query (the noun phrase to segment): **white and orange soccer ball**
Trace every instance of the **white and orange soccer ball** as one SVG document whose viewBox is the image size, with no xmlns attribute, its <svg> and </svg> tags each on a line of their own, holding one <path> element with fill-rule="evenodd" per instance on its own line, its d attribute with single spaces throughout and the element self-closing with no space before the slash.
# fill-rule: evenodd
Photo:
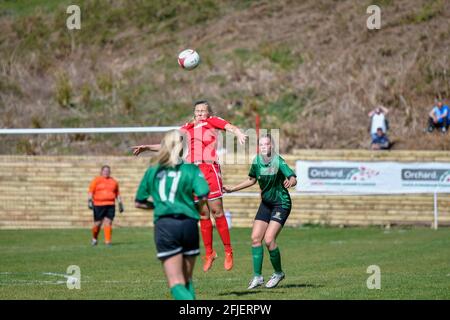
<svg viewBox="0 0 450 320">
<path fill-rule="evenodd" d="M 183 51 L 178 55 L 178 64 L 184 69 L 191 70 L 195 68 L 199 65 L 200 61 L 200 57 L 198 53 L 194 50 L 190 49 L 187 49 Z"/>
</svg>

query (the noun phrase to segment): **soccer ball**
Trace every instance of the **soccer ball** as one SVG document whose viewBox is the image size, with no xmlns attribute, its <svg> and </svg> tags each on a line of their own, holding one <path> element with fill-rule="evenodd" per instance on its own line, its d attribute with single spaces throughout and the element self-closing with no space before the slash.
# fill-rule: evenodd
<svg viewBox="0 0 450 320">
<path fill-rule="evenodd" d="M 184 69 L 191 70 L 195 68 L 199 65 L 200 61 L 200 57 L 198 53 L 194 50 L 190 49 L 187 49 L 183 51 L 178 55 L 178 64 Z"/>
</svg>

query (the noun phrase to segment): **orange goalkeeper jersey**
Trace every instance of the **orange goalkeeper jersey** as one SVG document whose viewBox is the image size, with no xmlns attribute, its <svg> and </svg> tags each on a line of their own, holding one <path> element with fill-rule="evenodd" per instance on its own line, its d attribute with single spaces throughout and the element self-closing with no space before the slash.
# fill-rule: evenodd
<svg viewBox="0 0 450 320">
<path fill-rule="evenodd" d="M 119 186 L 117 181 L 111 177 L 107 178 L 101 176 L 97 176 L 91 183 L 89 189 L 89 193 L 93 193 L 93 201 L 95 206 L 114 205 L 116 197 L 119 196 Z"/>
</svg>

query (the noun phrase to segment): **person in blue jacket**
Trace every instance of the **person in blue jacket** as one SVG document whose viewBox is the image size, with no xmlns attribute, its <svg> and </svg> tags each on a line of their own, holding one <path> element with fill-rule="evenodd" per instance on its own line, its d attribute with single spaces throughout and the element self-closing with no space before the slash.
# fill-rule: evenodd
<svg viewBox="0 0 450 320">
<path fill-rule="evenodd" d="M 428 127 L 428 132 L 432 132 L 435 129 L 439 129 L 444 133 L 448 130 L 449 120 L 449 110 L 448 106 L 444 104 L 442 100 L 438 100 L 436 104 L 432 109 L 429 114 Z"/>
</svg>

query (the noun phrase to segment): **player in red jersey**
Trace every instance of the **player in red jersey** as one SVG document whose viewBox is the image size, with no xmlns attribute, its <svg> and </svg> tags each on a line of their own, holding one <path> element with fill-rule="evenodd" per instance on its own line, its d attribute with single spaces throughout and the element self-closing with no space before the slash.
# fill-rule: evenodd
<svg viewBox="0 0 450 320">
<path fill-rule="evenodd" d="M 226 270 L 231 270 L 233 266 L 233 254 L 227 220 L 224 214 L 222 198 L 223 194 L 222 187 L 222 178 L 216 150 L 217 144 L 218 130 L 227 131 L 231 132 L 236 135 L 240 144 L 244 144 L 247 137 L 240 129 L 219 117 L 212 116 L 212 109 L 207 101 L 202 100 L 195 103 L 194 108 L 194 119 L 180 128 L 187 138 L 188 146 L 188 153 L 185 161 L 197 164 L 204 175 L 209 185 L 210 191 L 208 198 L 208 202 L 201 209 L 201 214 L 200 227 L 203 241 L 206 253 L 204 260 L 203 270 L 208 272 L 217 256 L 212 245 L 212 234 L 213 226 L 210 217 L 212 213 L 216 223 L 216 227 L 222 240 L 225 250 L 225 257 L 224 266 Z M 142 152 L 147 151 L 158 151 L 160 147 L 159 143 L 154 145 L 142 145 L 133 147 L 133 155 L 138 155 Z"/>
</svg>

